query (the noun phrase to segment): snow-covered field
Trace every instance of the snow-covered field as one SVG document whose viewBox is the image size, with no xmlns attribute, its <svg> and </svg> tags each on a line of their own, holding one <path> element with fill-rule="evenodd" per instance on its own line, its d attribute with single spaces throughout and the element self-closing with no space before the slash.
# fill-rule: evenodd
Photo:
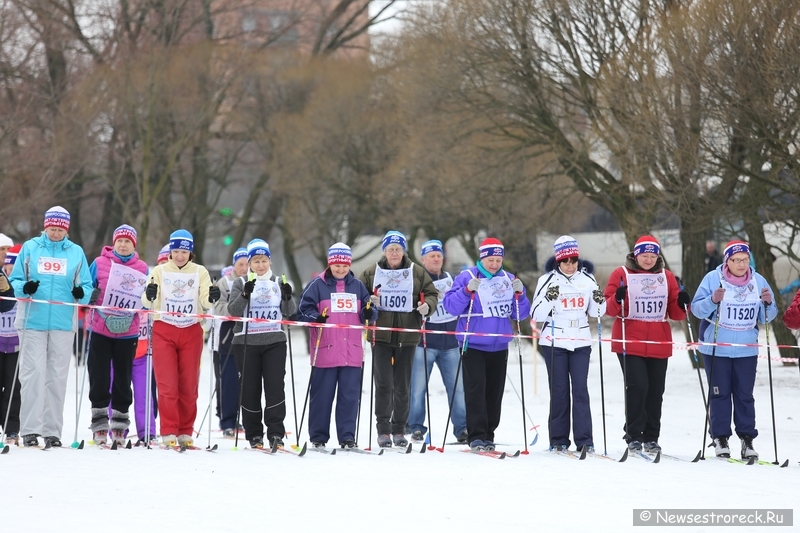
<svg viewBox="0 0 800 533">
<path fill-rule="evenodd" d="M 632 526 L 633 509 L 660 508 L 707 509 L 793 508 L 800 486 L 800 371 L 773 363 L 773 372 L 779 459 L 790 459 L 789 468 L 737 465 L 711 460 L 696 464 L 666 460 L 654 465 L 633 458 L 622 464 L 596 459 L 577 461 L 547 453 L 547 379 L 543 361 L 536 363 L 529 345 L 524 352 L 525 399 L 532 420 L 538 425 L 539 439 L 528 455 L 501 461 L 460 452 L 458 447 L 448 447 L 444 453 L 327 456 L 310 452 L 303 459 L 280 453 L 274 456 L 247 451 L 243 440 L 234 452 L 233 442 L 212 431 L 212 442 L 219 444 L 218 452 L 151 450 L 54 449 L 46 452 L 16 447 L 0 457 L 0 475 L 5 487 L 0 503 L 6 523 L 27 531 L 270 531 L 387 532 L 396 530 L 521 532 L 526 531 L 604 531 L 643 530 Z M 684 351 L 677 351 L 670 363 L 665 396 L 661 443 L 666 453 L 691 459 L 701 447 L 704 413 L 697 376 Z M 622 453 L 623 404 L 621 370 L 607 343 L 603 345 L 608 453 L 618 458 Z M 496 437 L 509 450 L 524 449 L 521 404 L 513 388 L 519 389 L 519 367 L 516 345 L 512 344 L 502 421 Z M 759 438 L 754 442 L 763 459 L 774 460 L 767 361 L 761 358 L 756 388 Z M 434 442 L 439 446 L 447 413 L 446 395 L 436 370 L 431 381 Z M 595 348 L 590 374 L 595 442 L 599 452 L 603 447 L 598 353 Z M 309 372 L 301 331 L 293 335 L 295 378 L 300 410 Z M 75 368 L 70 376 L 62 441 L 68 446 L 74 435 Z M 209 358 L 205 355 L 201 375 L 198 424 L 207 406 Z M 88 401 L 84 401 L 78 439 L 90 439 Z M 366 380 L 360 442 L 366 446 L 369 393 Z M 288 405 L 287 427 L 294 431 L 292 405 Z M 205 447 L 208 437 L 205 426 L 196 442 Z M 681 527 L 680 531 L 704 531 L 703 527 Z M 292 401 L 287 367 L 287 400 Z M 526 423 L 528 443 L 534 434 Z M 756 530 L 746 526 L 735 531 Z"/>
</svg>

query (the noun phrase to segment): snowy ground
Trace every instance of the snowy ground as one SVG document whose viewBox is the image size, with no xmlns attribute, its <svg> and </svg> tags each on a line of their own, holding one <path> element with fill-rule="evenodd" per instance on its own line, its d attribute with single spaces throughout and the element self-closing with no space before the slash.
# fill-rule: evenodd
<svg viewBox="0 0 800 533">
<path fill-rule="evenodd" d="M 542 360 L 535 364 L 530 346 L 524 352 L 525 391 L 531 419 L 539 426 L 539 440 L 527 456 L 500 461 L 460 452 L 458 447 L 448 447 L 444 453 L 325 456 L 309 452 L 305 458 L 250 452 L 212 431 L 212 440 L 221 448 L 216 453 L 134 449 L 117 451 L 57 449 L 45 452 L 15 448 L 0 458 L 0 475 L 6 486 L 1 500 L 5 518 L 28 531 L 75 531 L 98 527 L 98 518 L 114 530 L 219 531 L 256 528 L 268 530 L 354 532 L 422 528 L 429 531 L 643 531 L 632 527 L 633 509 L 658 508 L 717 509 L 792 508 L 800 488 L 800 373 L 797 368 L 773 364 L 779 459 L 791 459 L 789 468 L 735 465 L 712 460 L 695 464 L 665 460 L 656 465 L 633 459 L 622 464 L 596 459 L 577 461 L 547 453 L 547 378 Z M 677 352 L 670 364 L 665 396 L 661 444 L 667 453 L 691 459 L 702 446 L 703 409 L 697 376 L 684 352 Z M 618 457 L 624 450 L 622 384 L 620 367 L 605 343 L 603 352 L 609 454 Z M 502 422 L 496 437 L 510 449 L 523 449 L 521 404 L 511 383 L 519 390 L 519 370 L 516 346 L 512 343 Z M 756 390 L 759 436 L 755 445 L 763 459 L 774 460 L 766 359 L 760 360 Z M 436 370 L 431 382 L 434 441 L 439 445 L 447 410 L 446 397 Z M 603 450 L 599 361 L 595 350 L 590 374 L 596 446 Z M 294 336 L 294 360 L 300 409 L 308 378 L 307 354 L 299 330 Z M 76 379 L 70 374 L 63 439 L 67 446 L 73 439 Z M 203 358 L 198 415 L 198 424 L 208 403 L 208 357 Z M 88 439 L 89 406 L 84 401 L 78 438 Z M 365 446 L 369 388 L 365 388 L 361 444 Z M 286 428 L 295 428 L 291 404 Z M 204 427 L 197 443 L 205 447 L 207 435 Z M 682 527 L 680 531 L 704 531 L 699 527 Z M 287 397 L 292 397 L 287 368 Z M 526 433 L 529 444 L 534 432 Z"/>
</svg>

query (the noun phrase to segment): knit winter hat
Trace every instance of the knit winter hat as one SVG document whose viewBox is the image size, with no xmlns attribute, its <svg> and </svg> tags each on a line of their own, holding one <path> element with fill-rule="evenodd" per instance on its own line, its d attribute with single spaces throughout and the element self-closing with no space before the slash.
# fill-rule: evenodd
<svg viewBox="0 0 800 533">
<path fill-rule="evenodd" d="M 441 241 L 437 240 L 430 240 L 424 243 L 423 243 L 421 251 L 421 256 L 424 256 L 429 253 L 434 252 L 439 252 L 444 254 L 443 245 Z"/>
<path fill-rule="evenodd" d="M 13 240 L 9 237 L 2 233 L 0 233 L 0 247 L 6 246 L 10 247 L 14 245 Z"/>
<path fill-rule="evenodd" d="M 232 263 L 235 264 L 239 258 L 247 258 L 248 256 L 248 252 L 246 248 L 238 248 L 233 254 Z"/>
<path fill-rule="evenodd" d="M 52 227 L 56 227 L 68 230 L 70 225 L 70 215 L 67 210 L 60 206 L 53 206 L 45 213 L 44 228 Z"/>
<path fill-rule="evenodd" d="M 270 252 L 269 246 L 267 242 L 261 239 L 253 239 L 248 243 L 247 248 L 247 256 L 249 262 L 255 255 L 265 255 L 269 258 L 271 257 Z"/>
<path fill-rule="evenodd" d="M 658 255 L 660 252 L 660 246 L 657 240 L 653 237 L 649 235 L 646 235 L 641 237 L 637 240 L 633 250 L 634 257 L 642 253 L 652 253 Z"/>
<path fill-rule="evenodd" d="M 170 251 L 175 250 L 183 250 L 193 252 L 193 237 L 190 232 L 184 229 L 180 229 L 173 232 L 170 237 L 169 247 Z"/>
<path fill-rule="evenodd" d="M 115 243 L 117 239 L 126 238 L 130 240 L 133 244 L 135 249 L 137 245 L 137 234 L 136 230 L 132 227 L 124 224 L 115 229 L 113 236 L 113 242 Z"/>
<path fill-rule="evenodd" d="M 233 272 L 234 269 L 233 266 L 227 266 L 221 270 L 220 277 L 226 277 Z"/>
<path fill-rule="evenodd" d="M 480 259 L 491 256 L 495 256 L 504 257 L 504 247 L 502 243 L 498 239 L 492 238 L 487 238 L 482 241 L 479 247 L 479 255 Z"/>
<path fill-rule="evenodd" d="M 735 240 L 729 242 L 724 249 L 724 261 L 727 262 L 731 256 L 737 253 L 747 253 L 749 256 L 750 252 L 748 243 L 740 240 Z"/>
<path fill-rule="evenodd" d="M 389 245 L 394 244 L 399 244 L 405 252 L 407 249 L 407 244 L 405 236 L 401 233 L 397 231 L 388 231 L 385 235 L 382 241 L 381 251 L 384 251 Z"/>
<path fill-rule="evenodd" d="M 578 244 L 575 239 L 568 235 L 565 235 L 560 237 L 555 241 L 554 246 L 555 259 L 558 262 L 571 258 L 579 258 L 579 253 Z"/>
<path fill-rule="evenodd" d="M 337 242 L 329 248 L 327 257 L 328 265 L 351 265 L 352 261 L 352 252 L 350 247 L 341 242 Z"/>
<path fill-rule="evenodd" d="M 160 264 L 169 260 L 170 246 L 170 244 L 166 244 L 168 245 L 163 246 L 161 250 L 159 252 L 157 259 L 157 264 Z"/>
<path fill-rule="evenodd" d="M 9 264 L 13 265 L 16 261 L 21 249 L 21 244 L 17 244 L 8 249 L 5 259 L 3 264 Z"/>
</svg>

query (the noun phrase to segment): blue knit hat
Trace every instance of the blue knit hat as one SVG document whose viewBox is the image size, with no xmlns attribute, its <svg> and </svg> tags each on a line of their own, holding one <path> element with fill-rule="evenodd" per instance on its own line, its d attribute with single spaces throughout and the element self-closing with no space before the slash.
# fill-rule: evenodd
<svg viewBox="0 0 800 533">
<path fill-rule="evenodd" d="M 267 242 L 261 239 L 253 239 L 248 243 L 247 248 L 247 253 L 248 261 L 252 259 L 255 255 L 266 255 L 267 258 L 271 257 L 270 252 L 269 246 Z"/>
<path fill-rule="evenodd" d="M 193 252 L 193 236 L 186 229 L 180 229 L 173 232 L 170 237 L 169 247 L 170 251 L 175 250 L 183 250 Z"/>
<path fill-rule="evenodd" d="M 429 253 L 434 252 L 439 252 L 444 254 L 443 245 L 441 241 L 437 240 L 430 240 L 424 243 L 423 243 L 421 251 L 421 256 L 424 256 Z"/>
<path fill-rule="evenodd" d="M 382 241 L 381 251 L 384 251 L 389 245 L 394 244 L 399 244 L 405 252 L 407 249 L 406 237 L 401 233 L 397 231 L 388 231 Z"/>
<path fill-rule="evenodd" d="M 657 255 L 660 253 L 660 246 L 657 240 L 653 237 L 649 235 L 646 235 L 639 238 L 636 242 L 633 251 L 634 257 L 635 257 L 643 253 L 651 253 Z"/>
<path fill-rule="evenodd" d="M 248 252 L 246 248 L 239 248 L 234 252 L 233 257 L 231 262 L 235 264 L 238 259 L 243 258 L 247 258 L 248 256 Z"/>
</svg>

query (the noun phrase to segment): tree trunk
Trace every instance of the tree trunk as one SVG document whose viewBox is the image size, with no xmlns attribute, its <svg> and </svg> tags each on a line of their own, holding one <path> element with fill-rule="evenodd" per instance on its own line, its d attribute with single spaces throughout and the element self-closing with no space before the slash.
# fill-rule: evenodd
<svg viewBox="0 0 800 533">
<path fill-rule="evenodd" d="M 711 220 L 703 217 L 699 219 L 682 220 L 680 232 L 682 245 L 682 270 L 681 274 L 682 288 L 692 296 L 701 282 L 705 274 L 705 265 L 704 261 L 705 251 L 706 229 L 711 225 Z M 692 332 L 698 332 L 700 321 L 689 312 L 686 320 L 691 320 Z M 690 350 L 688 354 L 693 367 L 703 368 L 703 361 L 701 357 L 695 362 L 695 354 Z M 688 340 L 688 329 L 685 324 L 683 328 Z"/>
</svg>

